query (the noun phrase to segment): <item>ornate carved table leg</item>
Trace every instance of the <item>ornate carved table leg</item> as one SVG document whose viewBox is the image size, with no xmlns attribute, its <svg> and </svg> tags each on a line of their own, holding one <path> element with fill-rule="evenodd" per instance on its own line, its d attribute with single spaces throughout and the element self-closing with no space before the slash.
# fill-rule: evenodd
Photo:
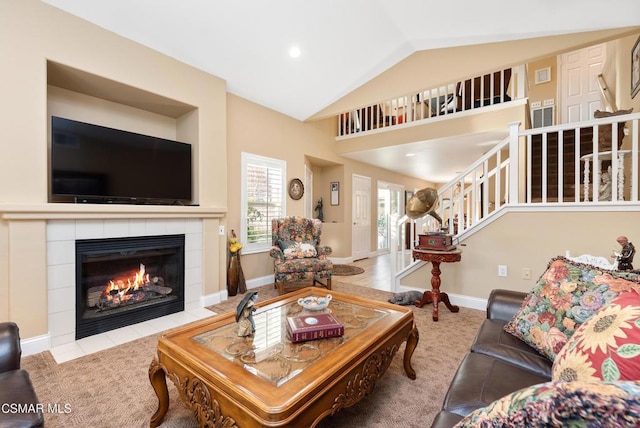
<svg viewBox="0 0 640 428">
<path fill-rule="evenodd" d="M 414 323 L 413 327 L 408 336 L 407 339 L 403 361 L 405 371 L 410 379 L 415 380 L 416 378 L 416 373 L 411 364 L 411 358 L 419 340 L 419 333 Z"/>
<path fill-rule="evenodd" d="M 433 320 L 436 321 L 438 320 L 438 302 L 440 299 L 440 293 L 439 289 L 441 284 L 441 280 L 440 278 L 441 272 L 439 267 L 440 263 L 439 261 L 432 261 L 432 268 L 431 272 L 432 276 L 431 280 L 432 290 L 428 290 L 424 292 L 423 296 L 421 301 L 417 301 L 414 303 L 416 307 L 422 307 L 426 304 L 433 302 L 434 305 L 433 310 Z"/>
<path fill-rule="evenodd" d="M 166 374 L 164 368 L 159 363 L 155 357 L 149 366 L 149 378 L 156 394 L 159 402 L 157 410 L 151 418 L 149 427 L 154 428 L 158 426 L 162 423 L 163 419 L 167 412 L 169 405 L 169 396 L 166 381 Z"/>
<path fill-rule="evenodd" d="M 447 293 L 445 292 L 441 292 L 440 295 L 440 301 L 445 304 L 445 305 L 450 311 L 455 313 L 459 312 L 459 306 L 451 304 Z"/>
</svg>

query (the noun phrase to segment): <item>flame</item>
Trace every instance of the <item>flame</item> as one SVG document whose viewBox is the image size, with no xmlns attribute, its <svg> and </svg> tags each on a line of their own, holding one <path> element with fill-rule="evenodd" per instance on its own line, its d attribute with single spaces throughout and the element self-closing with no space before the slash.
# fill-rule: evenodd
<svg viewBox="0 0 640 428">
<path fill-rule="evenodd" d="M 135 277 L 130 277 L 125 280 L 121 279 L 109 280 L 109 284 L 106 286 L 105 293 L 106 297 L 113 300 L 117 295 L 120 300 L 128 300 L 131 296 L 126 294 L 130 291 L 135 291 L 139 289 L 139 287 L 149 282 L 149 274 L 146 272 L 145 265 L 141 263 L 139 271 L 135 272 Z"/>
</svg>

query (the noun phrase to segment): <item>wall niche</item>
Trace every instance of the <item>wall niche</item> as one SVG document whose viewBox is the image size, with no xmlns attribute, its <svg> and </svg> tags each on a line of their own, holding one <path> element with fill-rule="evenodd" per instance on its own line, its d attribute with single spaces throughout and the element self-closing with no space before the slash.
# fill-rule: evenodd
<svg viewBox="0 0 640 428">
<path fill-rule="evenodd" d="M 166 139 L 184 142 L 191 144 L 193 169 L 192 174 L 192 204 L 198 204 L 199 200 L 198 188 L 199 130 L 198 108 L 185 103 L 52 61 L 47 61 L 47 149 L 50 157 L 51 149 L 51 116 L 57 116 L 79 121 Z M 50 183 L 47 194 L 51 195 Z M 49 201 L 54 202 L 49 196 Z"/>
</svg>

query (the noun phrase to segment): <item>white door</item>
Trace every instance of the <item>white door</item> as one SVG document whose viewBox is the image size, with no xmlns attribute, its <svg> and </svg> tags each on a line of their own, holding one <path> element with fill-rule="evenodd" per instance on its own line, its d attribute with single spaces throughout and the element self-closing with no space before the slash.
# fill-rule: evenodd
<svg viewBox="0 0 640 428">
<path fill-rule="evenodd" d="M 606 56 L 606 44 L 602 44 L 563 54 L 559 57 L 560 65 L 560 74 L 559 79 L 561 88 L 561 104 L 562 108 L 561 123 L 569 123 L 593 119 L 593 114 L 596 110 L 601 109 L 601 97 L 597 77 L 601 73 Z"/>
<path fill-rule="evenodd" d="M 352 256 L 353 260 L 357 260 L 367 258 L 370 253 L 371 231 L 371 179 L 368 177 L 353 175 L 352 178 Z"/>
</svg>

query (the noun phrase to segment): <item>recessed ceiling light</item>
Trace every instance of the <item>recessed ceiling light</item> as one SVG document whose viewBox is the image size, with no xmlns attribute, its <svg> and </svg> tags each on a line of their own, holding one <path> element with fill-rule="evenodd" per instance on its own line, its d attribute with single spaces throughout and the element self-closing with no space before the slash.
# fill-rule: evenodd
<svg viewBox="0 0 640 428">
<path fill-rule="evenodd" d="M 301 53 L 301 49 L 297 46 L 292 46 L 289 51 L 289 53 L 290 57 L 295 59 L 300 57 Z"/>
<path fill-rule="evenodd" d="M 408 153 L 404 156 L 408 157 L 412 157 L 416 155 L 413 153 Z"/>
</svg>

